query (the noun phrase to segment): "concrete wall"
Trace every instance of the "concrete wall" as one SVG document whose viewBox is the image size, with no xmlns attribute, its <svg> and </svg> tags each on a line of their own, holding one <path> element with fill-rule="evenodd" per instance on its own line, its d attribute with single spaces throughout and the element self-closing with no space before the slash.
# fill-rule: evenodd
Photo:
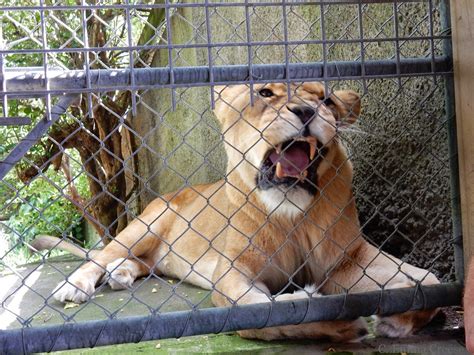
<svg viewBox="0 0 474 355">
<path fill-rule="evenodd" d="M 437 255 L 443 254 L 436 262 L 437 275 L 448 278 L 451 273 L 451 249 L 448 243 L 451 235 L 448 156 L 442 79 L 424 78 L 370 80 L 363 82 L 350 81 L 329 83 L 330 88 L 350 87 L 362 94 L 363 112 L 356 129 L 365 133 L 345 133 L 344 138 L 351 152 L 356 174 L 355 189 L 361 220 L 367 237 L 391 252 L 427 268 Z M 225 157 L 215 121 L 209 109 L 210 88 L 190 88 L 176 90 L 177 108 L 172 112 L 171 94 L 168 89 L 150 90 L 143 94 L 137 117 L 132 120 L 132 126 L 143 139 L 144 145 L 137 154 L 139 175 L 149 181 L 143 184 L 139 202 L 142 208 L 157 194 L 174 190 L 186 185 L 218 180 L 225 173 Z M 365 59 L 393 58 L 397 54 L 395 43 L 382 40 L 394 36 L 393 4 L 376 4 L 365 7 L 363 19 L 364 37 L 381 39 L 365 46 Z M 211 41 L 216 42 L 243 41 L 247 39 L 244 8 L 229 7 L 211 11 Z M 207 39 L 204 9 L 179 9 L 173 18 L 173 43 L 205 43 Z M 287 25 L 289 40 L 307 40 L 321 37 L 320 6 L 288 7 Z M 327 39 L 349 39 L 360 38 L 357 6 L 342 6 L 330 6 L 324 17 Z M 258 7 L 251 12 L 252 41 L 282 41 L 284 37 L 284 25 L 280 8 Z M 428 3 L 399 4 L 399 37 L 428 35 L 430 30 L 427 21 Z M 247 46 L 212 49 L 213 65 L 247 63 Z M 284 63 L 285 48 L 281 45 L 253 47 L 253 63 Z M 292 62 L 323 61 L 323 46 L 319 44 L 288 47 Z M 207 65 L 207 49 L 188 49 L 172 52 L 175 66 Z M 357 44 L 327 45 L 327 60 L 360 60 L 361 46 Z M 400 57 L 424 56 L 430 47 L 430 41 L 405 42 L 400 41 Z M 168 52 L 160 52 L 154 57 L 153 66 L 164 66 L 168 65 Z M 434 13 L 434 33 L 440 33 L 439 14 Z M 439 54 L 441 43 L 434 42 Z"/>
<path fill-rule="evenodd" d="M 170 192 L 190 184 L 204 183 L 222 178 L 225 174 L 226 162 L 225 154 L 221 145 L 219 135 L 219 126 L 210 109 L 210 88 L 191 88 L 175 90 L 176 107 L 173 111 L 171 89 L 149 90 L 142 94 L 142 104 L 138 106 L 138 113 L 136 118 L 132 119 L 132 126 L 143 140 L 135 139 L 137 145 L 142 145 L 138 154 L 138 172 L 141 177 L 148 180 L 141 185 L 140 205 L 142 209 L 158 193 Z M 172 33 L 173 43 L 185 43 L 194 39 L 195 31 L 189 22 L 193 23 L 193 9 L 179 9 L 172 22 Z M 189 66 L 201 64 L 205 53 L 197 50 L 183 50 L 179 52 L 173 51 L 173 65 L 178 66 Z M 153 66 L 159 67 L 168 65 L 168 51 L 157 52 L 153 60 Z"/>
</svg>

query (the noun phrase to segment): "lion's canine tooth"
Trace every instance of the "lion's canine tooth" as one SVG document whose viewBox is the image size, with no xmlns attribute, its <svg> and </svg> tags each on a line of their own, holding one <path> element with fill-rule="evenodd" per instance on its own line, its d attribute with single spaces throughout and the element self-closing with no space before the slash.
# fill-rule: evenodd
<svg viewBox="0 0 474 355">
<path fill-rule="evenodd" d="M 312 137 L 308 137 L 307 140 L 310 146 L 310 160 L 313 160 L 316 154 L 316 152 L 317 146 L 316 148 L 317 143 L 316 138 Z"/>
<path fill-rule="evenodd" d="M 316 154 L 316 146 L 310 143 L 310 160 L 313 160 Z"/>
<path fill-rule="evenodd" d="M 279 178 L 283 178 L 285 176 L 280 162 L 278 162 L 276 166 L 276 176 Z"/>
</svg>

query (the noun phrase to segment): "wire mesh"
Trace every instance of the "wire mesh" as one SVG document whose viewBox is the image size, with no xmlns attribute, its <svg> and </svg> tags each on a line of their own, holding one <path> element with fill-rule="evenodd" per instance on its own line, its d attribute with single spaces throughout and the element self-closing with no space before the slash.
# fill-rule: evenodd
<svg viewBox="0 0 474 355">
<path fill-rule="evenodd" d="M 0 268 L 2 283 L 0 317 L 0 343 L 7 352 L 46 351 L 242 329 L 241 336 L 263 338 L 329 336 L 340 342 L 365 335 L 364 320 L 340 321 L 373 314 L 385 315 L 460 303 L 462 276 L 458 211 L 457 172 L 452 103 L 452 71 L 447 3 L 435 0 L 392 1 L 384 0 L 284 2 L 144 1 L 46 1 L 34 2 L 16 1 L 0 6 L 1 105 L 0 130 L 1 223 Z M 382 317 L 377 326 L 379 334 L 403 336 L 414 330 L 414 324 L 400 324 L 395 317 Z M 338 320 L 324 328 L 312 322 Z M 276 327 L 293 323 L 293 328 Z"/>
</svg>

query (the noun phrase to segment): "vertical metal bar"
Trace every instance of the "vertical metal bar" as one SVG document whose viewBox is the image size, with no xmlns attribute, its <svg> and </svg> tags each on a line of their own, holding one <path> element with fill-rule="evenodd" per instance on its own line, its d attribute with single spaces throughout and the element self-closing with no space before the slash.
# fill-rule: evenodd
<svg viewBox="0 0 474 355">
<path fill-rule="evenodd" d="M 361 70 L 362 82 L 365 94 L 367 91 L 367 84 L 365 79 L 365 53 L 364 40 L 363 19 L 363 6 L 361 2 L 359 2 L 358 7 L 358 21 L 360 40 L 360 48 L 361 52 L 360 56 L 361 64 Z"/>
<path fill-rule="evenodd" d="M 245 0 L 245 10 L 247 43 L 247 53 L 248 51 L 247 59 L 249 78 L 250 105 L 254 105 L 253 90 L 254 81 L 253 83 L 254 76 L 253 73 L 252 48 L 251 42 L 252 42 L 251 28 L 249 10 L 250 5 L 248 0 Z"/>
<path fill-rule="evenodd" d="M 135 81 L 134 64 L 133 51 L 134 50 L 130 49 L 133 45 L 132 32 L 132 26 L 130 14 L 130 5 L 129 0 L 126 0 L 126 6 L 125 11 L 126 15 L 127 35 L 128 44 L 129 48 L 129 63 L 130 73 L 130 80 L 132 87 L 135 87 Z M 132 89 L 130 92 L 131 96 L 132 110 L 132 116 L 135 117 L 136 115 L 136 105 L 137 107 L 136 98 L 136 90 Z"/>
<path fill-rule="evenodd" d="M 51 120 L 51 94 L 49 93 L 50 88 L 48 74 L 48 57 L 47 52 L 48 46 L 46 34 L 47 33 L 44 13 L 45 9 L 40 9 L 40 17 L 42 33 L 42 47 L 44 51 L 43 54 L 43 61 L 44 81 L 45 79 L 44 85 L 45 89 L 49 92 L 46 94 L 46 113 L 45 117 L 47 120 Z M 44 0 L 40 0 L 40 6 L 44 8 Z"/>
<path fill-rule="evenodd" d="M 0 76 L 2 91 L 2 105 L 3 117 L 8 117 L 8 97 L 6 93 L 6 88 L 5 67 L 4 56 L 2 52 L 6 47 L 6 43 L 3 39 L 3 11 L 0 17 Z"/>
<path fill-rule="evenodd" d="M 209 72 L 210 94 L 211 104 L 211 108 L 213 111 L 215 107 L 214 86 L 213 63 L 211 43 L 212 44 L 211 28 L 209 10 L 209 0 L 205 0 L 205 15 L 206 27 L 208 48 L 208 60 Z"/>
<path fill-rule="evenodd" d="M 433 20 L 434 22 L 433 13 L 434 9 L 432 0 L 428 0 L 428 12 L 429 26 L 430 48 L 430 53 L 431 63 L 433 75 L 434 84 L 436 85 L 437 83 L 437 75 L 435 75 L 435 49 L 433 35 L 434 37 L 434 31 L 433 29 L 434 25 Z"/>
<path fill-rule="evenodd" d="M 173 45 L 172 28 L 170 12 L 170 0 L 165 0 L 165 8 L 166 28 L 168 47 L 168 64 L 170 72 L 170 84 L 174 84 L 175 80 L 174 72 L 173 57 L 172 53 L 173 51 Z M 172 109 L 175 110 L 176 108 L 176 95 L 174 87 L 171 90 Z"/>
<path fill-rule="evenodd" d="M 455 266 L 456 280 L 462 284 L 464 281 L 464 265 L 463 242 L 460 194 L 459 167 L 458 156 L 457 134 L 455 110 L 455 101 L 454 80 L 452 76 L 445 77 L 445 96 L 446 116 L 448 124 L 448 144 L 450 169 L 451 205 Z M 451 32 L 449 0 L 444 0 L 440 2 L 441 27 L 443 32 Z M 443 40 L 443 54 L 452 60 L 452 45 L 451 40 Z"/>
<path fill-rule="evenodd" d="M 288 34 L 287 13 L 287 9 L 286 0 L 282 0 L 282 16 L 284 33 L 285 63 L 285 72 L 287 87 L 287 92 L 288 100 L 292 99 L 291 98 L 290 77 L 290 71 L 289 62 L 290 58 L 288 47 Z"/>
<path fill-rule="evenodd" d="M 394 26 L 395 48 L 396 66 L 397 72 L 397 76 L 399 88 L 400 91 L 402 87 L 400 72 L 401 74 L 400 65 L 400 51 L 399 34 L 399 30 L 398 9 L 398 4 L 397 0 L 394 0 L 393 4 L 394 20 Z"/>
<path fill-rule="evenodd" d="M 91 89 L 90 67 L 89 56 L 90 52 L 89 51 L 89 41 L 87 25 L 87 10 L 81 9 L 82 20 L 83 36 L 83 41 L 85 49 L 88 49 L 84 53 L 84 63 L 83 67 L 85 71 L 86 75 L 86 79 L 87 89 Z M 94 118 L 94 114 L 92 102 L 92 95 L 90 91 L 88 91 L 87 96 L 87 100 L 89 116 L 90 119 Z M 84 6 L 86 5 L 85 0 L 81 0 L 81 5 Z M 91 16 L 93 16 L 93 10 L 90 11 Z"/>
<path fill-rule="evenodd" d="M 327 42 L 326 44 L 327 39 L 326 34 L 324 8 L 325 4 L 321 4 L 320 7 L 320 18 L 321 18 L 320 22 L 322 42 L 323 68 L 323 78 L 322 78 L 325 89 L 325 95 L 328 96 L 330 95 L 328 88 L 327 73 L 328 75 L 327 65 L 328 61 L 327 60 Z"/>
</svg>

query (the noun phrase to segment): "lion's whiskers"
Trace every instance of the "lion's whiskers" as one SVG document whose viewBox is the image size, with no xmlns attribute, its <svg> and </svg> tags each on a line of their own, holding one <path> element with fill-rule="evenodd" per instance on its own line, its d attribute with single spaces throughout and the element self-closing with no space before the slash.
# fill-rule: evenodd
<svg viewBox="0 0 474 355">
<path fill-rule="evenodd" d="M 375 134 L 363 130 L 359 127 L 357 127 L 353 125 L 350 126 L 346 125 L 342 125 L 337 127 L 338 132 L 347 133 L 352 133 L 370 136 L 375 136 Z"/>
</svg>

